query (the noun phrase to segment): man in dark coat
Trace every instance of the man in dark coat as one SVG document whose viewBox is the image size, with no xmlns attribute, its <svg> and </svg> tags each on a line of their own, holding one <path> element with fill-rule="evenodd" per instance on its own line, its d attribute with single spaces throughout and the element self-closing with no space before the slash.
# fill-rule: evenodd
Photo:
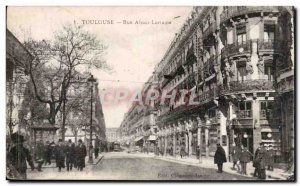
<svg viewBox="0 0 300 186">
<path fill-rule="evenodd" d="M 73 141 L 69 139 L 67 145 L 65 149 L 66 155 L 66 161 L 67 171 L 72 170 L 73 164 L 74 164 L 75 148 L 75 144 L 71 142 Z"/>
<path fill-rule="evenodd" d="M 241 149 L 240 146 L 236 146 L 234 143 L 233 146 L 231 153 L 232 156 L 233 166 L 232 168 L 234 171 L 236 166 L 238 170 L 239 173 L 240 171 L 240 164 L 239 166 L 238 162 L 240 158 L 241 153 Z"/>
<path fill-rule="evenodd" d="M 274 158 L 275 152 L 273 148 L 274 147 L 269 146 L 267 149 L 268 155 L 268 170 L 273 171 L 274 169 Z"/>
<path fill-rule="evenodd" d="M 249 163 L 250 162 L 252 158 L 252 154 L 250 153 L 248 149 L 242 146 L 242 149 L 239 160 L 240 160 L 241 165 L 242 169 L 241 174 L 243 174 L 247 175 L 247 163 Z"/>
<path fill-rule="evenodd" d="M 32 159 L 32 158 L 28 149 L 24 147 L 23 142 L 25 141 L 24 136 L 17 134 L 19 133 L 15 133 L 11 135 L 11 139 L 14 144 L 14 145 L 10 150 L 8 154 L 8 159 L 13 167 L 17 172 L 20 177 L 20 178 L 17 177 L 17 179 L 25 179 L 27 178 L 26 169 L 27 171 L 27 165 L 26 160 L 33 171 L 34 169 L 34 165 Z"/>
<path fill-rule="evenodd" d="M 258 175 L 260 179 L 266 179 L 266 167 L 268 163 L 268 159 L 267 161 L 268 156 L 266 148 L 263 145 L 263 143 L 260 144 L 261 147 L 257 155 L 256 160 L 258 163 L 259 161 L 258 170 Z"/>
<path fill-rule="evenodd" d="M 95 143 L 95 150 L 94 148 L 95 154 L 95 158 L 97 159 L 99 155 L 100 145 L 100 141 L 98 137 L 99 136 L 96 136 Z"/>
<path fill-rule="evenodd" d="M 50 165 L 51 163 L 51 145 L 49 141 L 46 141 L 45 149 L 44 154 L 44 158 L 45 166 L 46 164 Z"/>
<path fill-rule="evenodd" d="M 42 167 L 43 162 L 44 164 L 44 160 L 45 154 L 44 156 L 45 150 L 44 146 L 43 141 L 38 141 L 36 146 L 35 153 L 35 162 L 38 164 L 37 169 L 38 171 L 42 171 L 41 169 Z"/>
<path fill-rule="evenodd" d="M 259 159 L 258 161 L 257 156 L 260 150 L 260 145 L 256 150 L 254 155 L 253 162 L 253 167 L 255 168 L 254 173 L 253 177 L 254 175 L 254 177 L 258 177 L 258 171 L 259 173 L 258 169 L 259 165 Z"/>
<path fill-rule="evenodd" d="M 82 171 L 85 166 L 85 158 L 87 154 L 86 148 L 81 139 L 79 139 L 78 142 L 78 144 L 75 150 L 77 166 L 78 170 Z"/>
<path fill-rule="evenodd" d="M 226 162 L 227 162 L 226 155 L 224 150 L 219 143 L 218 145 L 217 143 L 217 148 L 214 158 L 214 163 L 217 164 L 218 168 L 218 173 L 222 173 L 223 171 L 223 163 Z"/>
<path fill-rule="evenodd" d="M 65 166 L 65 147 L 64 147 L 62 139 L 59 139 L 58 144 L 55 149 L 56 165 L 58 167 L 58 171 L 61 172 L 61 168 L 64 168 Z"/>
</svg>

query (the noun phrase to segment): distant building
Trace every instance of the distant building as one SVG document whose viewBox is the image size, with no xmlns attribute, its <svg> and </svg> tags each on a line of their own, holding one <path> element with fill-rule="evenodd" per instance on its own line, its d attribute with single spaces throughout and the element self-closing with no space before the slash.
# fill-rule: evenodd
<svg viewBox="0 0 300 186">
<path fill-rule="evenodd" d="M 119 131 L 118 128 L 106 128 L 106 137 L 108 142 L 110 142 L 119 141 L 120 139 Z"/>
</svg>

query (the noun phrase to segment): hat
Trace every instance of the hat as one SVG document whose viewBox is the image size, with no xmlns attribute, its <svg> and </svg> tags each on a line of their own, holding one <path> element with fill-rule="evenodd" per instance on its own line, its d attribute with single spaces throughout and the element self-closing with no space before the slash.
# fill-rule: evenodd
<svg viewBox="0 0 300 186">
<path fill-rule="evenodd" d="M 19 133 L 16 132 L 11 135 L 11 140 L 15 143 L 23 143 L 25 140 L 24 136 L 19 134 Z"/>
<path fill-rule="evenodd" d="M 80 140 L 79 138 L 78 142 L 82 142 L 81 138 Z"/>
<path fill-rule="evenodd" d="M 70 139 L 67 141 L 70 143 L 73 141 Z"/>
</svg>

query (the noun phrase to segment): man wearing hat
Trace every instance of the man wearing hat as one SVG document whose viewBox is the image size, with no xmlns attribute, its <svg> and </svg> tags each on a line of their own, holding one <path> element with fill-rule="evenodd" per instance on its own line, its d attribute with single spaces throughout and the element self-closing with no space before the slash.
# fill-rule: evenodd
<svg viewBox="0 0 300 186">
<path fill-rule="evenodd" d="M 223 172 L 223 163 L 227 162 L 226 155 L 225 151 L 224 150 L 220 144 L 218 142 L 217 147 L 217 149 L 215 153 L 214 159 L 214 163 L 217 164 L 218 168 L 218 171 L 216 172 L 221 173 Z"/>
<path fill-rule="evenodd" d="M 258 175 L 260 179 L 266 179 L 266 167 L 268 163 L 268 156 L 267 152 L 268 153 L 263 143 L 260 143 L 260 149 L 257 155 L 256 160 L 257 161 L 259 162 L 258 169 Z"/>
<path fill-rule="evenodd" d="M 65 166 L 65 148 L 64 148 L 62 139 L 59 139 L 58 141 L 58 145 L 57 145 L 55 150 L 56 164 L 57 168 L 58 166 L 58 171 L 61 172 L 61 168 L 64 168 Z"/>
<path fill-rule="evenodd" d="M 79 139 L 78 142 L 78 144 L 75 150 L 76 158 L 76 162 L 78 170 L 82 171 L 85 166 L 85 158 L 87 154 L 86 148 L 81 139 Z"/>
<path fill-rule="evenodd" d="M 75 149 L 75 144 L 71 142 L 73 141 L 70 139 L 69 139 L 67 144 L 66 147 L 66 161 L 67 171 L 73 170 L 72 169 L 74 163 Z"/>
<path fill-rule="evenodd" d="M 11 139 L 14 144 L 14 145 L 10 150 L 9 154 L 8 155 L 8 159 L 13 166 L 19 174 L 20 176 L 21 177 L 16 179 L 26 179 L 27 177 L 26 173 L 27 167 L 26 160 L 30 166 L 33 171 L 34 169 L 34 165 L 32 159 L 32 158 L 28 149 L 24 147 L 23 142 L 25 141 L 24 136 L 21 135 L 17 133 L 13 133 L 11 136 Z"/>
</svg>

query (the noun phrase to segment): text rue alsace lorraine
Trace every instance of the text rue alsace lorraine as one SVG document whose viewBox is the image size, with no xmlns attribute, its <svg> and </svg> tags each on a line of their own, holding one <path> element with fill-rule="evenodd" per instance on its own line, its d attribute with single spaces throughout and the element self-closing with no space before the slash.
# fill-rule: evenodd
<svg viewBox="0 0 300 186">
<path fill-rule="evenodd" d="M 170 21 L 166 21 L 150 20 L 124 20 L 120 21 L 112 20 L 107 19 L 107 20 L 96 20 L 90 19 L 92 20 L 81 20 L 82 24 L 86 24 L 105 25 L 103 24 L 108 25 L 116 24 L 133 25 L 133 24 L 140 25 L 147 25 L 154 24 L 152 25 L 165 24 L 169 24 L 173 23 Z"/>
</svg>

